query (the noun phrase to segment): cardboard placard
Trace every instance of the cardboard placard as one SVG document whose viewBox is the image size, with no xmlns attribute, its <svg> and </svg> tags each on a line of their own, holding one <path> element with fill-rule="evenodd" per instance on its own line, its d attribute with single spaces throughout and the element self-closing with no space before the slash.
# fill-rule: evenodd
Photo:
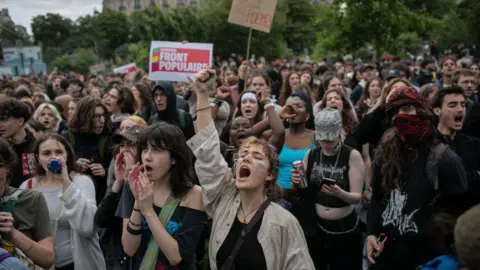
<svg viewBox="0 0 480 270">
<path fill-rule="evenodd" d="M 188 43 L 184 44 L 179 42 L 152 41 L 150 51 L 149 74 L 149 79 L 155 81 L 171 81 L 188 82 L 188 77 L 193 78 L 193 75 L 202 70 L 203 68 L 212 66 L 213 54 L 213 44 L 199 43 Z"/>
<path fill-rule="evenodd" d="M 277 0 L 233 0 L 228 20 L 231 23 L 240 25 L 260 31 L 264 32 L 269 33 L 271 28 L 272 24 L 277 3 Z"/>
<path fill-rule="evenodd" d="M 91 73 L 96 73 L 105 72 L 106 69 L 105 64 L 96 64 L 98 65 L 93 65 L 89 67 L 90 74 Z"/>
</svg>

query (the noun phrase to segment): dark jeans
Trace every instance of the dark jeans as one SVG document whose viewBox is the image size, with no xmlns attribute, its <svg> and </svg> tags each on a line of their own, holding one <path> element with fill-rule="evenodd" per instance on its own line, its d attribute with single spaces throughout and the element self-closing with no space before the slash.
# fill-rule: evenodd
<svg viewBox="0 0 480 270">
<path fill-rule="evenodd" d="M 317 270 L 362 270 L 362 259 L 363 245 L 361 233 L 358 227 L 356 214 L 354 210 L 352 214 L 341 220 L 333 221 L 329 221 L 318 218 L 317 227 L 317 232 L 316 236 L 306 237 L 310 255 Z M 325 232 L 325 230 L 330 232 Z"/>
<path fill-rule="evenodd" d="M 74 270 L 74 263 L 71 263 L 71 264 L 61 267 L 55 267 L 55 270 Z"/>
</svg>

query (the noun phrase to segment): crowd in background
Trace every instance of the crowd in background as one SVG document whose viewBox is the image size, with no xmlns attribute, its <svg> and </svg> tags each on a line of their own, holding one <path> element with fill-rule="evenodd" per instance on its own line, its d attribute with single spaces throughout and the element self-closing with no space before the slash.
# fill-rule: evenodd
<svg viewBox="0 0 480 270">
<path fill-rule="evenodd" d="M 188 82 L 149 81 L 148 73 L 139 69 L 133 74 L 32 74 L 13 78 L 7 75 L 0 76 L 0 180 L 3 206 L 0 216 L 1 252 L 0 263 L 19 263 L 30 268 L 59 269 L 332 269 L 480 269 L 480 237 L 478 233 L 480 192 L 480 61 L 471 58 L 469 50 L 459 50 L 447 55 L 432 52 L 412 60 L 389 56 L 374 61 L 333 58 L 319 62 L 284 59 L 269 61 L 262 57 L 245 60 L 234 55 L 224 60 L 216 58 L 213 68 L 200 71 Z"/>
</svg>

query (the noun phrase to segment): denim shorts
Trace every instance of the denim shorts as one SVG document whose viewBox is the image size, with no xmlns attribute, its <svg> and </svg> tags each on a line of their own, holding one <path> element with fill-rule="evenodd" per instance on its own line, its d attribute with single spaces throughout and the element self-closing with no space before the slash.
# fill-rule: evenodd
<svg viewBox="0 0 480 270">
<path fill-rule="evenodd" d="M 11 256 L 6 250 L 0 248 L 0 270 L 28 270 L 30 269 L 21 262 L 21 261 L 16 258 Z"/>
</svg>

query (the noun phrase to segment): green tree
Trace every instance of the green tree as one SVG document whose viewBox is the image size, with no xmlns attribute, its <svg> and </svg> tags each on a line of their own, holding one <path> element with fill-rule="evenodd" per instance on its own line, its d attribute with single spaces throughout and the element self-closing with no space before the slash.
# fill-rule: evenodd
<svg viewBox="0 0 480 270">
<path fill-rule="evenodd" d="M 68 72 L 72 70 L 72 67 L 71 58 L 69 54 L 65 54 L 60 56 L 59 56 L 52 60 L 49 65 L 49 72 L 51 72 L 56 69 L 61 72 Z"/>
<path fill-rule="evenodd" d="M 89 71 L 89 67 L 97 63 L 97 58 L 92 49 L 78 49 L 73 56 L 74 56 L 73 66 L 72 69 L 77 72 L 80 73 L 84 74 L 88 72 Z"/>
<path fill-rule="evenodd" d="M 402 2 L 394 0 L 335 0 L 334 4 L 337 10 L 342 14 L 339 25 L 341 33 L 349 42 L 352 47 L 352 51 L 362 47 L 369 42 L 374 46 L 377 56 L 380 56 L 381 50 L 390 46 L 396 37 L 407 30 L 409 26 L 408 20 L 409 16 L 408 8 Z"/>
<path fill-rule="evenodd" d="M 316 43 L 313 50 L 314 59 L 322 59 L 326 57 L 330 54 L 336 54 L 343 55 L 353 50 L 349 45 L 350 44 L 343 35 L 342 31 L 340 29 L 339 24 L 341 13 L 335 7 L 328 5 L 319 5 L 316 9 L 316 19 L 314 22 L 314 26 L 317 30 L 316 35 Z"/>
<path fill-rule="evenodd" d="M 463 41 L 473 44 L 480 44 L 480 34 L 478 30 L 480 23 L 480 2 L 476 0 L 464 0 L 460 2 L 458 11 L 457 16 L 458 14 L 458 20 L 464 20 L 467 25 L 469 35 L 468 39 Z"/>
<path fill-rule="evenodd" d="M 101 57 L 105 59 L 113 59 L 114 53 L 117 48 L 129 42 L 130 28 L 127 16 L 121 12 L 117 12 L 109 10 L 106 10 L 93 17 L 92 26 L 98 38 L 98 51 Z"/>
<path fill-rule="evenodd" d="M 73 23 L 70 19 L 62 17 L 61 15 L 53 13 L 48 13 L 45 15 L 39 15 L 33 18 L 31 24 L 33 36 L 35 42 L 41 42 L 43 46 L 48 47 L 52 46 L 53 47 L 61 45 L 63 42 L 71 36 L 72 29 L 73 27 Z"/>
<path fill-rule="evenodd" d="M 249 29 L 245 27 L 233 24 L 227 22 L 232 0 L 213 0 L 206 1 L 205 8 L 198 9 L 199 15 L 199 26 L 205 33 L 205 41 L 214 44 L 214 54 L 217 56 L 226 57 L 233 53 L 246 56 Z M 284 1 L 279 1 L 275 14 L 271 30 L 269 34 L 259 31 L 253 30 L 251 46 L 251 53 L 257 56 L 264 56 L 268 59 L 272 59 L 282 56 L 287 48 L 283 34 L 285 30 L 286 18 L 285 13 L 286 7 Z"/>
<path fill-rule="evenodd" d="M 55 67 L 61 72 L 68 72 L 73 71 L 84 74 L 89 71 L 89 66 L 96 64 L 97 59 L 95 55 L 91 49 L 79 49 L 72 54 L 65 54 L 57 57 L 49 64 L 51 72 Z"/>
<path fill-rule="evenodd" d="M 315 32 L 314 23 L 316 15 L 317 4 L 313 4 L 311 0 L 284 0 L 286 8 L 286 23 L 284 35 L 284 39 L 286 40 L 288 47 L 293 49 L 295 51 L 299 52 L 306 48 L 311 49 L 315 43 Z"/>
<path fill-rule="evenodd" d="M 129 54 L 128 55 L 128 63 L 136 63 L 137 67 L 141 68 L 147 71 L 148 71 L 149 53 L 150 49 L 149 51 L 150 44 L 140 43 L 136 43 L 132 44 L 129 44 L 128 49 Z"/>
<path fill-rule="evenodd" d="M 13 21 L 7 21 L 1 24 L 0 25 L 0 45 L 5 46 L 12 46 L 16 45 L 20 43 L 24 45 L 28 45 L 30 42 L 28 35 L 23 31 L 24 30 L 19 28 L 22 26 L 19 26 L 15 25 Z"/>
</svg>

